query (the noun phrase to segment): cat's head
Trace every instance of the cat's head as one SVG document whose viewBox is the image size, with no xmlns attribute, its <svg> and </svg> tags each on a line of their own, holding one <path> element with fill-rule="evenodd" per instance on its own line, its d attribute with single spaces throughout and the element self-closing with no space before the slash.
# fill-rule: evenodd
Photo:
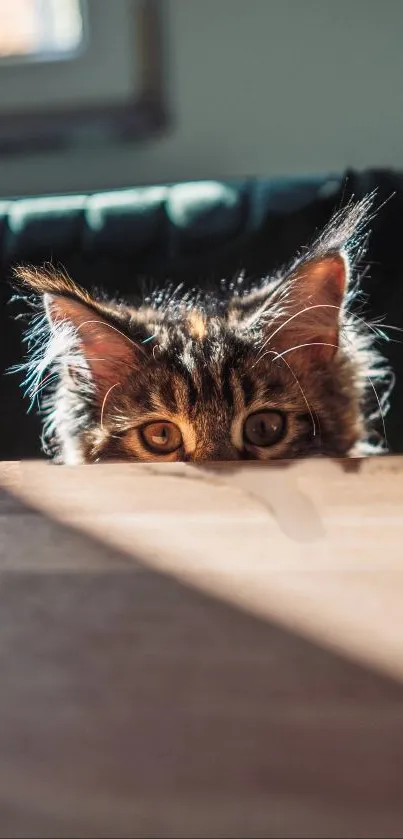
<svg viewBox="0 0 403 839">
<path fill-rule="evenodd" d="M 189 461 L 288 458 L 321 454 L 341 457 L 366 450 L 374 417 L 368 397 L 386 374 L 372 346 L 374 337 L 357 316 L 350 314 L 352 248 L 357 245 L 368 204 L 350 205 L 348 209 L 338 216 L 311 248 L 282 275 L 265 281 L 248 293 L 223 297 L 165 298 L 137 307 L 92 296 L 56 270 L 18 269 L 18 281 L 33 293 L 40 310 L 29 336 L 28 387 L 32 398 L 44 388 L 44 436 L 47 449 L 64 462 L 73 463 L 112 459 L 148 461 Z"/>
</svg>

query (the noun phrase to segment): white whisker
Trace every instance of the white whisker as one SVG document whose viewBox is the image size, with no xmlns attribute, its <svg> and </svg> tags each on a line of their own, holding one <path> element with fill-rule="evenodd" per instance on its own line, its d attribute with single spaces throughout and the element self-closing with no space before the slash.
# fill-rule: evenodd
<svg viewBox="0 0 403 839">
<path fill-rule="evenodd" d="M 305 308 L 292 315 L 284 322 L 278 326 L 264 342 L 261 348 L 262 351 L 272 339 L 277 334 L 291 322 L 301 315 L 311 310 L 322 308 L 341 310 L 341 307 L 333 304 L 316 304 Z M 381 328 L 396 328 L 384 326 L 384 325 L 377 327 L 369 323 L 363 318 L 349 311 L 348 316 L 361 322 L 365 327 L 371 331 L 378 337 L 388 337 L 386 336 L 382 336 Z M 396 329 L 400 329 L 397 326 Z"/>
<path fill-rule="evenodd" d="M 311 418 L 313 430 L 313 436 L 316 436 L 316 426 L 315 419 L 303 389 L 295 373 L 287 361 L 282 357 L 281 359 L 287 367 L 293 376 L 300 390 L 307 407 L 309 413 Z M 273 350 L 272 352 L 275 354 Z"/>
<path fill-rule="evenodd" d="M 370 384 L 375 396 L 378 405 L 383 428 L 383 432 L 385 443 L 387 448 L 389 448 L 387 439 L 385 422 L 383 410 L 378 394 L 371 378 L 369 375 L 365 375 L 367 379 Z"/>
<path fill-rule="evenodd" d="M 314 304 L 301 310 L 289 317 L 286 321 L 276 328 L 266 340 L 265 344 L 271 341 L 274 336 L 284 328 L 292 321 L 301 315 L 309 311 L 320 308 L 329 308 L 336 309 L 340 310 L 340 307 L 332 304 Z"/>
<path fill-rule="evenodd" d="M 283 356 L 287 353 L 307 347 L 316 346 L 327 346 L 332 347 L 338 349 L 337 345 L 332 344 L 323 342 L 314 342 L 310 343 L 307 343 L 292 347 L 280 354 L 275 354 L 275 361 L 279 358 L 283 360 Z M 364 374 L 370 385 L 374 393 L 379 409 L 380 415 L 382 422 L 383 429 L 386 446 L 388 446 L 386 434 L 386 429 L 383 410 L 381 403 L 371 377 L 367 374 Z"/>
<path fill-rule="evenodd" d="M 304 348 L 309 347 L 318 346 L 322 346 L 331 347 L 335 349 L 339 349 L 339 345 L 331 343 L 323 342 L 308 342 L 302 344 L 291 347 L 286 350 L 282 353 L 275 353 L 275 358 L 283 358 L 284 355 L 290 352 Z"/>
<path fill-rule="evenodd" d="M 144 355 L 147 355 L 146 351 L 143 348 L 140 343 L 138 344 L 132 339 L 123 332 L 116 327 L 109 323 L 108 321 L 95 320 L 87 320 L 75 327 L 77 332 L 83 327 L 89 324 L 94 324 L 101 325 L 102 327 L 106 326 L 119 334 L 124 338 L 131 343 L 133 347 L 140 350 Z M 65 322 L 70 322 L 67 318 Z"/>
<path fill-rule="evenodd" d="M 35 397 L 49 382 L 52 378 L 57 377 L 57 373 L 50 371 L 45 377 L 41 378 L 37 385 L 30 391 L 31 395 L 31 397 Z"/>
<path fill-rule="evenodd" d="M 105 395 L 102 403 L 100 420 L 101 430 L 104 431 L 103 422 L 104 412 L 106 404 L 108 397 L 111 392 L 115 387 L 120 385 L 120 382 L 117 382 L 111 386 L 108 390 Z"/>
</svg>

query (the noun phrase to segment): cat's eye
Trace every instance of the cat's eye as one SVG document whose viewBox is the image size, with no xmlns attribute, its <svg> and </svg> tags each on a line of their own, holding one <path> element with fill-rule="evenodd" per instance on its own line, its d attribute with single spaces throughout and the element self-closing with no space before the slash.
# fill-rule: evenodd
<svg viewBox="0 0 403 839">
<path fill-rule="evenodd" d="M 250 415 L 245 421 L 243 431 L 244 441 L 248 444 L 258 447 L 269 447 L 279 442 L 285 434 L 286 426 L 286 421 L 284 416 L 280 411 L 261 411 Z"/>
<path fill-rule="evenodd" d="M 140 431 L 143 442 L 150 451 L 157 454 L 168 454 L 178 450 L 182 443 L 182 436 L 179 428 L 174 423 L 167 421 L 158 421 L 156 422 L 151 422 L 143 426 Z"/>
</svg>

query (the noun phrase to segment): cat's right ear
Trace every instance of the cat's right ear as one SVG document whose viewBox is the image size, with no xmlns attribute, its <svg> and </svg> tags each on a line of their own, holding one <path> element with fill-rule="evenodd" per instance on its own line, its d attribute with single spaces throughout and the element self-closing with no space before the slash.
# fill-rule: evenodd
<svg viewBox="0 0 403 839">
<path fill-rule="evenodd" d="M 117 384 L 123 384 L 125 377 L 141 362 L 141 355 L 145 354 L 143 348 L 126 335 L 114 321 L 113 316 L 103 311 L 101 306 L 85 291 L 61 274 L 49 271 L 42 272 L 25 268 L 16 272 L 16 277 L 25 288 L 36 293 L 42 298 L 44 310 L 54 339 L 55 350 L 62 359 L 64 349 L 68 356 L 68 363 L 73 372 L 75 364 L 81 372 L 83 358 L 97 394 L 101 400 L 109 388 Z"/>
<path fill-rule="evenodd" d="M 279 283 L 267 289 L 267 299 L 258 305 L 254 313 L 245 322 L 248 329 L 256 325 L 260 326 L 262 343 L 268 350 L 282 355 L 299 350 L 298 359 L 307 363 L 313 359 L 321 361 L 331 361 L 338 349 L 344 302 L 349 282 L 349 265 L 347 256 L 342 251 L 302 259 L 295 269 Z"/>
</svg>

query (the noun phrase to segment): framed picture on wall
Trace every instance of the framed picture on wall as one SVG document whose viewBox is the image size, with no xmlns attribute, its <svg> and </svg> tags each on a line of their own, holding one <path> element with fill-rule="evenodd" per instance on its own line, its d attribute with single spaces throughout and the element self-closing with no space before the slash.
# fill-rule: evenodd
<svg viewBox="0 0 403 839">
<path fill-rule="evenodd" d="M 166 68 L 163 42 L 165 33 L 163 0 L 29 0 L 0 0 L 0 154 L 50 150 L 76 145 L 93 145 L 126 140 L 141 141 L 164 131 L 169 123 L 166 90 Z"/>
</svg>

